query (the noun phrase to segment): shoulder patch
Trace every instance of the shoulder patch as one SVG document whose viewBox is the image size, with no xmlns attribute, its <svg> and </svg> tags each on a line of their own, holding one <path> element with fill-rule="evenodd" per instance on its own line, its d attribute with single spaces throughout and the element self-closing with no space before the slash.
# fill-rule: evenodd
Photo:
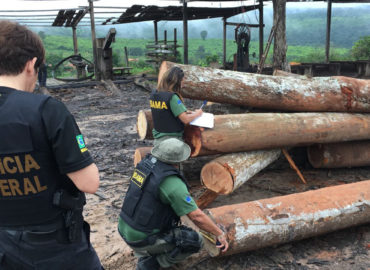
<svg viewBox="0 0 370 270">
<path fill-rule="evenodd" d="M 78 145 L 81 151 L 81 153 L 85 153 L 83 152 L 87 151 L 87 149 L 84 141 L 83 136 L 82 134 L 78 135 L 77 134 L 76 138 Z"/>
<path fill-rule="evenodd" d="M 182 101 L 179 99 L 177 102 L 178 105 L 182 104 Z"/>
<path fill-rule="evenodd" d="M 186 202 L 190 203 L 192 200 L 191 196 L 188 195 L 185 200 L 186 200 Z"/>
</svg>

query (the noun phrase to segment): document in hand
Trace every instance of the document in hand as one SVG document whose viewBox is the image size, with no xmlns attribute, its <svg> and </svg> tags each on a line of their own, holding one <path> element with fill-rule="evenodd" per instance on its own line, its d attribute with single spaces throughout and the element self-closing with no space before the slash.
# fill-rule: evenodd
<svg viewBox="0 0 370 270">
<path fill-rule="evenodd" d="M 191 126 L 192 125 L 209 128 L 213 128 L 214 126 L 214 115 L 210 113 L 205 113 L 204 111 L 201 116 L 197 118 L 190 122 Z"/>
</svg>

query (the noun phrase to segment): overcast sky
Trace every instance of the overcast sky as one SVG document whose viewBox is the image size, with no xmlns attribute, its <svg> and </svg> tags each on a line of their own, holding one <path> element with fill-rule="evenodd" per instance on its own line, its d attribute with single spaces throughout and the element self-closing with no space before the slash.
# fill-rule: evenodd
<svg viewBox="0 0 370 270">
<path fill-rule="evenodd" d="M 0 14 L 5 14 L 1 10 L 34 10 L 57 9 L 76 8 L 80 6 L 88 6 L 88 0 L 2 0 L 1 2 Z M 129 7 L 135 4 L 148 5 L 168 6 L 169 5 L 181 5 L 179 0 L 105 0 L 94 1 L 94 6 L 104 6 L 125 7 Z M 249 0 L 247 1 L 219 2 L 192 2 L 188 3 L 188 6 L 201 6 L 220 7 L 224 7 L 246 5 L 251 5 L 259 1 Z M 325 2 L 299 2 L 295 3 L 288 3 L 287 5 L 291 7 L 296 6 L 304 8 L 317 7 L 323 7 L 328 4 Z M 264 3 L 266 7 L 271 5 L 271 1 Z M 337 4 L 340 5 L 359 5 L 357 4 L 350 4 Z"/>
<path fill-rule="evenodd" d="M 5 19 L 14 19 L 15 16 L 20 16 L 25 15 L 25 18 L 30 15 L 34 16 L 41 15 L 53 15 L 53 19 L 56 15 L 58 11 L 50 11 L 36 12 L 36 10 L 58 10 L 62 9 L 77 8 L 83 6 L 88 6 L 88 0 L 1 0 L 0 13 L 0 18 Z M 130 7 L 135 4 L 148 5 L 168 6 L 169 5 L 182 5 L 179 0 L 102 0 L 94 1 L 96 16 L 105 18 L 110 17 L 116 17 L 120 15 L 119 13 L 110 14 L 106 13 L 102 14 L 98 12 L 110 12 L 115 11 L 124 12 L 125 8 Z M 249 0 L 247 1 L 219 2 L 189 2 L 187 6 L 229 7 L 232 6 L 248 5 L 252 5 L 259 1 Z M 291 3 L 287 3 L 287 8 L 324 8 L 327 6 L 327 2 L 299 2 Z M 357 5 L 365 5 L 369 6 L 370 4 L 343 4 L 333 3 L 333 7 L 347 7 Z M 8 10 L 35 10 L 31 12 L 5 12 Z M 264 4 L 265 8 L 271 8 L 272 4 L 270 0 Z M 108 7 L 106 6 L 118 7 L 114 9 L 98 8 L 100 6 Z M 27 21 L 20 22 L 28 24 L 32 18 L 28 17 Z M 39 20 L 45 22 L 46 18 Z M 10 17 L 3 17 L 8 15 Z"/>
</svg>

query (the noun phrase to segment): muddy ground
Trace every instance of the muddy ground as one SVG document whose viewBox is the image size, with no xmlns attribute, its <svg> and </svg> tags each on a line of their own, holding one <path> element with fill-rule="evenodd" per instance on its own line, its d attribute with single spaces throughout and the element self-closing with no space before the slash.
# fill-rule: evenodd
<svg viewBox="0 0 370 270">
<path fill-rule="evenodd" d="M 148 109 L 148 101 L 149 93 L 131 82 L 118 84 L 119 91 L 110 91 L 101 86 L 64 89 L 60 90 L 50 90 L 51 95 L 64 102 L 75 117 L 86 139 L 86 143 L 100 171 L 101 184 L 97 193 L 93 195 L 88 195 L 88 201 L 84 211 L 86 219 L 90 224 L 92 229 L 91 240 L 105 268 L 118 270 L 122 269 L 127 270 L 136 269 L 136 260 L 117 232 L 117 221 L 124 194 L 128 186 L 128 180 L 133 167 L 133 155 L 136 148 L 142 146 L 151 146 L 151 141 L 138 141 L 135 124 L 137 114 L 140 109 Z M 208 258 L 188 270 L 235 269 L 337 269 L 370 270 L 370 223 L 312 238 L 222 258 Z M 370 179 L 370 168 L 330 170 L 315 170 L 308 165 L 303 148 L 290 151 L 308 181 L 308 185 L 303 185 L 294 171 L 290 169 L 288 163 L 282 158 L 254 177 L 245 185 L 230 196 L 222 196 L 216 199 L 209 207 L 283 195 L 338 184 Z M 195 196 L 199 189 L 191 190 Z"/>
</svg>

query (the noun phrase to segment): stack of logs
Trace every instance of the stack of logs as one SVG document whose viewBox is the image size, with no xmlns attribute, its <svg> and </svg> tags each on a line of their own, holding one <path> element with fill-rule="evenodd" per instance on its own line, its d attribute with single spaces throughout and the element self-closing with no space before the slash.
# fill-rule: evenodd
<svg viewBox="0 0 370 270">
<path fill-rule="evenodd" d="M 245 112 L 237 114 L 226 114 L 214 116 L 214 128 L 210 129 L 187 125 L 184 134 L 185 141 L 191 146 L 193 160 L 197 160 L 201 156 L 207 156 L 206 162 L 192 162 L 192 166 L 201 164 L 200 180 L 208 190 L 198 203 L 203 209 L 219 194 L 227 195 L 231 193 L 279 157 L 282 151 L 298 146 L 307 146 L 308 159 L 314 168 L 328 168 L 366 166 L 370 166 L 370 81 L 339 76 L 310 78 L 281 72 L 272 76 L 238 72 L 164 62 L 161 66 L 158 81 L 164 72 L 173 66 L 177 66 L 184 70 L 185 76 L 180 94 L 186 98 L 241 106 L 264 109 L 266 112 Z M 312 236 L 364 223 L 370 222 L 370 180 L 294 194 L 235 205 L 230 205 L 205 210 L 212 219 L 224 225 L 231 243 L 231 247 L 227 254 L 231 254 Z M 150 111 L 140 111 L 138 115 L 137 129 L 140 139 L 151 139 L 153 125 Z M 151 148 L 138 148 L 135 154 L 135 162 L 140 161 Z M 204 109 L 210 113 L 212 109 Z"/>
</svg>

